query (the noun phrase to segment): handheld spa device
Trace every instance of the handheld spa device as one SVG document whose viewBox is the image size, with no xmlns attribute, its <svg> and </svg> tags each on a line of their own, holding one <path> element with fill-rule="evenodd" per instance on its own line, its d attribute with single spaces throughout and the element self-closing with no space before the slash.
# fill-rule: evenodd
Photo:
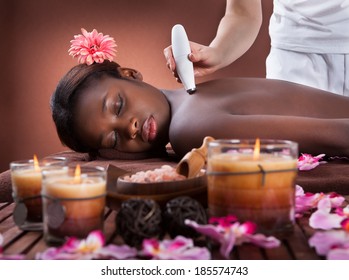
<svg viewBox="0 0 349 280">
<path fill-rule="evenodd" d="M 172 27 L 172 49 L 178 75 L 187 92 L 190 94 L 194 93 L 196 89 L 194 74 L 193 63 L 189 60 L 188 56 L 191 51 L 188 38 L 183 25 L 178 24 Z"/>
</svg>

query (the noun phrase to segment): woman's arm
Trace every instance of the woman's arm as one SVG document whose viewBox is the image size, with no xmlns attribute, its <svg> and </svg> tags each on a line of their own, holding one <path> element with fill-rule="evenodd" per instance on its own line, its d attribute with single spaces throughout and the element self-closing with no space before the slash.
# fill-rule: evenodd
<svg viewBox="0 0 349 280">
<path fill-rule="evenodd" d="M 326 119 L 303 117 L 288 116 L 256 115 L 250 116 L 230 116 L 233 125 L 231 135 L 234 135 L 238 138 L 259 138 L 282 139 L 296 141 L 299 145 L 299 151 L 303 153 L 319 154 L 323 153 L 334 156 L 336 155 L 349 156 L 349 119 Z M 225 136 L 231 136 L 229 131 Z"/>
<path fill-rule="evenodd" d="M 241 139 L 246 138 L 282 139 L 296 141 L 299 145 L 299 151 L 302 153 L 318 154 L 323 153 L 330 156 L 349 156 L 349 119 L 327 119 L 287 116 L 259 115 L 226 115 L 219 117 L 213 114 L 206 114 L 206 115 L 176 127 L 176 131 L 172 131 L 171 136 L 171 142 L 175 151 L 183 154 L 195 147 L 200 147 L 202 140 L 205 136 L 211 136 L 215 138 Z"/>
</svg>

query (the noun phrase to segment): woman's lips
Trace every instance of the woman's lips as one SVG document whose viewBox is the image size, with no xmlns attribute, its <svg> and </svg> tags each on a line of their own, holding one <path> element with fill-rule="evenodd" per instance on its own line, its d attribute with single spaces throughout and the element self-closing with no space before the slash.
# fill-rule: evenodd
<svg viewBox="0 0 349 280">
<path fill-rule="evenodd" d="M 153 116 L 149 116 L 145 121 L 142 128 L 142 137 L 143 141 L 147 142 L 151 142 L 152 141 L 156 138 L 157 130 L 157 125 L 155 120 Z"/>
</svg>

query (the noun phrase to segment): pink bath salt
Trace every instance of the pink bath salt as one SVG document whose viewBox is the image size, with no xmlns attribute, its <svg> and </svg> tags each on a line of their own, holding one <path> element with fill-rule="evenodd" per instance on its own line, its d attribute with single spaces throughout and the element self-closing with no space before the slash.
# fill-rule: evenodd
<svg viewBox="0 0 349 280">
<path fill-rule="evenodd" d="M 140 171 L 129 176 L 129 175 L 124 177 L 124 180 L 130 182 L 145 183 L 156 182 L 173 181 L 177 181 L 186 179 L 186 177 L 182 175 L 178 174 L 174 168 L 168 165 L 164 165 L 159 168 L 157 168 L 153 170 L 144 171 Z"/>
</svg>

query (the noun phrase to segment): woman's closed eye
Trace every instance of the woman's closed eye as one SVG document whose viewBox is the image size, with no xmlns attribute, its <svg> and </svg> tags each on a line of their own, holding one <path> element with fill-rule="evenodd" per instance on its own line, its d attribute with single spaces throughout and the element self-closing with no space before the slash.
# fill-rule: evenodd
<svg viewBox="0 0 349 280">
<path fill-rule="evenodd" d="M 120 116 L 121 113 L 124 105 L 124 99 L 120 96 L 122 95 L 118 94 L 118 99 L 115 106 L 115 112 L 116 116 Z M 119 138 L 117 130 L 114 130 L 112 140 L 112 148 L 115 149 L 118 145 L 118 140 Z"/>
<path fill-rule="evenodd" d="M 115 106 L 115 113 L 118 117 L 120 115 L 124 105 L 124 99 L 120 96 L 122 95 L 118 94 L 118 99 Z"/>
</svg>

